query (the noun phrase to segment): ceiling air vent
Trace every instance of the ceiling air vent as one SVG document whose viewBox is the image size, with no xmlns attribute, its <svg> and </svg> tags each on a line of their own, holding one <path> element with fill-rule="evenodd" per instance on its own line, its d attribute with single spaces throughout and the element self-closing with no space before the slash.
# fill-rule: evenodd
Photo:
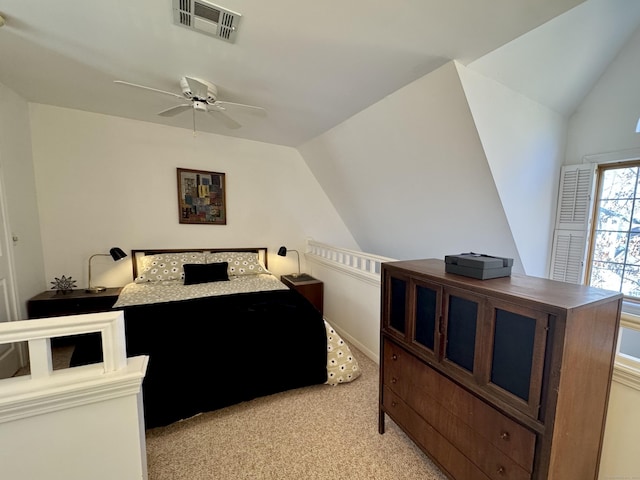
<svg viewBox="0 0 640 480">
<path fill-rule="evenodd" d="M 220 39 L 229 42 L 234 42 L 241 14 L 227 10 L 211 3 L 200 0 L 173 0 L 174 23 Z"/>
</svg>

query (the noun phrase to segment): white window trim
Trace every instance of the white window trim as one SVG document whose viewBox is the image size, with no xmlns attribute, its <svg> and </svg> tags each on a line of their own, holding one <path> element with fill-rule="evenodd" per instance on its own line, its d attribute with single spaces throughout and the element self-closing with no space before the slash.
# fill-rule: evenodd
<svg viewBox="0 0 640 480">
<path fill-rule="evenodd" d="M 613 379 L 618 382 L 640 391 L 640 361 L 634 357 L 620 353 L 619 349 L 621 333 L 620 331 L 619 337 Z M 640 331 L 640 315 L 636 314 L 640 311 L 640 305 L 629 302 L 623 302 L 623 311 L 621 317 L 621 330 L 624 328 Z M 625 307 L 629 310 L 636 312 L 632 313 L 625 311 Z"/>
<path fill-rule="evenodd" d="M 583 158 L 583 163 L 594 163 L 600 165 L 635 160 L 640 159 L 640 148 L 633 148 L 633 149 L 589 155 L 585 155 Z"/>
</svg>

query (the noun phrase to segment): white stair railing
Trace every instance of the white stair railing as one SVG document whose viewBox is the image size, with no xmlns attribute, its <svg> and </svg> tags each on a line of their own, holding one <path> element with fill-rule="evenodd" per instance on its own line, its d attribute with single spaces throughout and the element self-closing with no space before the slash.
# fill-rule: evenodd
<svg viewBox="0 0 640 480">
<path fill-rule="evenodd" d="M 309 239 L 308 238 L 305 255 L 306 259 L 310 261 L 320 263 L 328 267 L 336 269 L 371 283 L 379 284 L 380 280 L 381 266 L 382 262 L 395 261 L 390 258 L 342 248 L 322 243 Z"/>
<path fill-rule="evenodd" d="M 137 357 L 127 362 L 123 311 L 99 313 L 47 318 L 0 323 L 0 344 L 19 342 L 28 342 L 30 362 L 30 374 L 0 380 L 0 423 L 30 416 L 67 407 L 69 403 L 75 405 L 80 396 L 91 402 L 124 394 L 134 393 L 140 389 L 140 384 L 146 370 L 147 357 Z M 51 343 L 53 338 L 77 335 L 98 332 L 101 336 L 103 351 L 103 359 L 101 363 L 79 367 L 53 370 Z M 94 390 L 95 385 L 100 382 L 114 386 L 112 390 L 100 389 Z M 55 401 L 46 398 L 45 392 L 55 392 Z"/>
</svg>

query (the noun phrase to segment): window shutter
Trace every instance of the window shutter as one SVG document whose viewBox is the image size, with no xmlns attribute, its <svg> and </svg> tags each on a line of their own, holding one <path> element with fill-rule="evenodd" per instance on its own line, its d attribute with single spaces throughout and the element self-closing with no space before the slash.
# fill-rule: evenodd
<svg viewBox="0 0 640 480">
<path fill-rule="evenodd" d="M 565 230 L 555 231 L 551 265 L 551 279 L 572 283 L 580 284 L 584 282 L 584 261 L 586 253 L 587 241 L 587 237 L 584 233 L 577 231 Z"/>
<path fill-rule="evenodd" d="M 585 267 L 591 217 L 595 181 L 596 164 L 583 164 L 562 167 L 559 189 L 557 211 L 551 262 L 550 279 L 573 283 L 584 283 Z"/>
<path fill-rule="evenodd" d="M 556 230 L 578 230 L 586 232 L 588 228 L 592 209 L 592 204 L 596 164 L 582 164 L 580 165 L 566 166 L 561 168 L 561 173 L 556 220 Z"/>
</svg>

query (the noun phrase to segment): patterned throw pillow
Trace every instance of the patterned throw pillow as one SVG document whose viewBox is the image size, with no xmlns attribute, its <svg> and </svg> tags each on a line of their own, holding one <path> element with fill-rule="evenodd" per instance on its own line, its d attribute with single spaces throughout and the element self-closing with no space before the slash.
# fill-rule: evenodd
<svg viewBox="0 0 640 480">
<path fill-rule="evenodd" d="M 258 254 L 254 252 L 211 252 L 206 254 L 206 263 L 213 263 L 228 262 L 228 274 L 232 276 L 249 275 L 269 273 L 268 271 L 259 259 Z"/>
<path fill-rule="evenodd" d="M 205 263 L 205 255 L 200 252 L 185 252 L 183 253 L 170 253 L 144 256 L 140 260 L 140 267 L 138 276 L 135 280 L 135 283 L 141 283 L 171 280 L 177 280 L 184 279 L 184 273 L 183 264 L 201 264 Z"/>
<path fill-rule="evenodd" d="M 327 338 L 327 380 L 326 384 L 333 385 L 337 385 L 341 383 L 347 383 L 352 381 L 359 377 L 361 373 L 358 362 L 352 353 L 349 347 L 329 323 L 325 320 L 325 327 Z"/>
</svg>

